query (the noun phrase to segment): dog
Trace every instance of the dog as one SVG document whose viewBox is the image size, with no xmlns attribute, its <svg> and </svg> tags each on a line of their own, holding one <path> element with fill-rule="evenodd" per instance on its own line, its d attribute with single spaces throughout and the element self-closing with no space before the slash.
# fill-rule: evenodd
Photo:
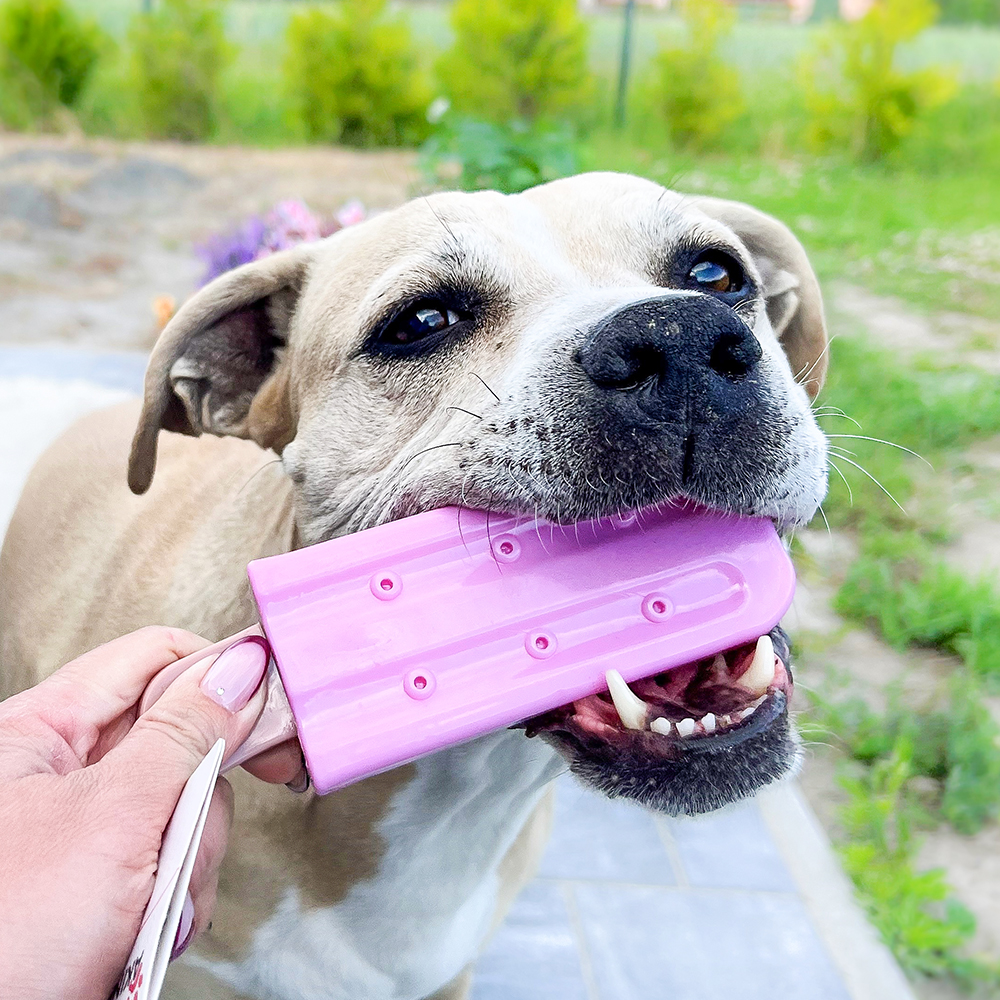
<svg viewBox="0 0 1000 1000">
<path fill-rule="evenodd" d="M 783 224 L 743 203 L 679 195 L 635 176 L 594 172 L 519 193 L 442 193 L 420 198 L 325 240 L 297 247 L 226 273 L 190 298 L 165 330 L 150 357 L 142 405 L 127 404 L 84 418 L 45 453 L 29 479 L 0 556 L 0 651 L 5 695 L 30 685 L 79 652 L 141 625 L 166 621 L 219 640 L 257 620 L 244 569 L 249 561 L 448 504 L 568 523 L 678 499 L 772 520 L 783 533 L 810 520 L 826 492 L 827 448 L 810 407 L 825 375 L 827 339 L 819 286 L 801 245 Z M 748 690 L 755 650 L 743 648 L 631 686 L 669 722 L 667 733 L 625 728 L 610 694 L 601 694 L 321 797 L 288 792 L 236 774 L 237 817 L 212 929 L 171 974 L 168 996 L 271 1000 L 457 1000 L 466 994 L 475 957 L 536 862 L 548 829 L 548 784 L 566 767 L 609 795 L 630 797 L 671 814 L 694 814 L 723 806 L 792 771 L 799 755 L 786 704 L 791 687 L 787 645 L 778 629 L 771 635 L 778 660 Z"/>
</svg>

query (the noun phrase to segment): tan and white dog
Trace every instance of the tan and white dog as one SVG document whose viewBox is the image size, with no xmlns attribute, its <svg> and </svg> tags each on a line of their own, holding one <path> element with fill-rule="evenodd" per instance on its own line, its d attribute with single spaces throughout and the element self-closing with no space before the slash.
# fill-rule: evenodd
<svg viewBox="0 0 1000 1000">
<path fill-rule="evenodd" d="M 142 408 L 126 405 L 83 419 L 46 453 L 28 482 L 0 556 L 0 695 L 25 688 L 80 651 L 146 623 L 174 623 L 218 640 L 257 618 L 244 573 L 247 561 L 449 503 L 571 522 L 684 496 L 713 507 L 772 518 L 783 530 L 810 520 L 826 490 L 826 444 L 809 407 L 825 371 L 826 336 L 818 285 L 800 244 L 782 224 L 740 203 L 681 196 L 633 176 L 590 173 L 516 195 L 447 193 L 420 199 L 331 237 L 231 271 L 194 295 L 165 330 L 150 359 Z M 786 714 L 791 674 L 780 665 L 748 688 L 753 649 L 691 665 L 635 687 L 665 722 L 658 731 L 625 729 L 605 693 L 318 799 L 237 776 L 237 819 L 212 930 L 173 975 L 171 996 L 312 1000 L 415 1000 L 463 996 L 476 954 L 533 866 L 546 832 L 546 786 L 566 766 L 610 794 L 630 796 L 674 814 L 703 812 L 747 795 L 793 768 L 798 750 Z"/>
</svg>

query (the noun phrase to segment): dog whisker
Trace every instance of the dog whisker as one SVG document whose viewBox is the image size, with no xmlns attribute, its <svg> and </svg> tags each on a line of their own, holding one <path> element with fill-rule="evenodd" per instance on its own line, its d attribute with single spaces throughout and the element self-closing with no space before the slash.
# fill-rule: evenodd
<svg viewBox="0 0 1000 1000">
<path fill-rule="evenodd" d="M 237 493 L 234 499 L 238 498 L 242 495 L 243 491 L 247 489 L 257 476 L 263 471 L 276 464 L 281 464 L 281 458 L 275 458 L 261 465 L 249 478 L 243 485 Z"/>
<path fill-rule="evenodd" d="M 917 458 L 933 470 L 933 466 L 925 457 L 914 451 L 904 446 L 888 441 L 864 435 L 844 434 L 828 434 L 828 438 L 838 438 L 864 440 L 880 444 L 897 449 Z"/>
<path fill-rule="evenodd" d="M 497 394 L 485 381 L 482 377 L 475 372 L 471 372 L 472 375 L 480 381 L 487 390 L 491 393 L 498 403 L 502 402 L 500 398 Z"/>
<path fill-rule="evenodd" d="M 482 415 L 478 414 L 459 406 L 446 406 L 445 410 L 453 410 L 464 413 L 477 419 L 481 420 L 483 419 Z"/>
<path fill-rule="evenodd" d="M 449 447 L 461 447 L 464 442 L 446 442 L 429 446 L 408 457 L 400 467 L 398 472 L 401 472 L 414 460 L 431 451 L 442 448 Z"/>
<path fill-rule="evenodd" d="M 833 460 L 831 458 L 829 461 L 830 466 L 834 469 L 843 481 L 849 493 L 849 503 L 853 508 L 854 502 L 853 491 L 847 479 L 843 473 Z"/>
<path fill-rule="evenodd" d="M 900 510 L 905 516 L 907 513 L 905 509 L 878 479 L 856 462 L 842 454 L 837 456 L 859 470 L 875 484 Z"/>
</svg>

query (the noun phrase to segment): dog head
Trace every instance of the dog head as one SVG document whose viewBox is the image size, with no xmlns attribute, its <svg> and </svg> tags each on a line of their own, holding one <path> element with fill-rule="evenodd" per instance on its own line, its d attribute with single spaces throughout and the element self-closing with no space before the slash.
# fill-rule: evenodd
<svg viewBox="0 0 1000 1000">
<path fill-rule="evenodd" d="M 592 173 L 544 185 L 518 195 L 446 193 L 419 199 L 319 243 L 304 245 L 227 273 L 194 296 L 168 326 L 153 352 L 147 374 L 144 410 L 130 457 L 129 483 L 139 493 L 152 481 L 158 430 L 244 436 L 278 452 L 295 488 L 298 528 L 305 543 L 315 542 L 450 503 L 569 522 L 627 511 L 677 497 L 741 514 L 769 517 L 783 530 L 810 520 L 826 490 L 826 444 L 809 408 L 826 372 L 826 336 L 818 284 L 799 242 L 782 224 L 746 205 L 709 198 L 687 198 L 635 177 Z M 702 812 L 748 794 L 793 766 L 797 747 L 787 719 L 787 645 L 774 633 L 778 659 L 763 696 L 745 680 L 754 672 L 754 649 L 742 649 L 644 681 L 636 690 L 662 721 L 658 733 L 624 729 L 609 695 L 594 696 L 526 723 L 568 757 L 574 770 L 611 794 L 636 797 L 669 812 Z"/>
</svg>

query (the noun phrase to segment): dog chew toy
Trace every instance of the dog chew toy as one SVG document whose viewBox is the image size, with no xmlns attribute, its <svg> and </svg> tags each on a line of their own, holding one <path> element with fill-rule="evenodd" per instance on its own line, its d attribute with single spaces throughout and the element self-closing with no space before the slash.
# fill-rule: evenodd
<svg viewBox="0 0 1000 1000">
<path fill-rule="evenodd" d="M 641 512 L 563 526 L 451 507 L 434 510 L 249 564 L 249 577 L 272 654 L 267 707 L 251 738 L 228 759 L 230 767 L 297 733 L 314 786 L 322 794 L 442 748 L 520 722 L 607 689 L 609 668 L 633 682 L 759 639 L 776 625 L 792 601 L 795 571 L 771 521 L 667 503 Z M 172 665 L 149 687 L 143 709 L 190 663 L 233 643 L 232 637 Z"/>
</svg>

